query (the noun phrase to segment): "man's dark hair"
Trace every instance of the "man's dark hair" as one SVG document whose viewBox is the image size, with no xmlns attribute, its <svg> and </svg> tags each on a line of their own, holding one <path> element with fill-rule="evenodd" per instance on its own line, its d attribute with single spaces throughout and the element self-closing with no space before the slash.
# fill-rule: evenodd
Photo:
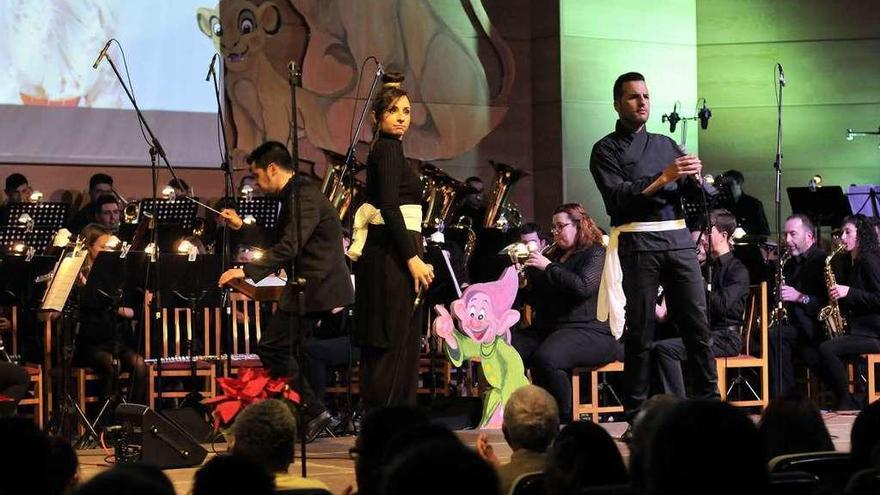
<svg viewBox="0 0 880 495">
<path fill-rule="evenodd" d="M 797 213 L 799 214 L 793 214 L 789 216 L 786 220 L 786 222 L 795 219 L 799 219 L 802 223 L 804 229 L 811 232 L 815 232 L 815 227 L 811 219 L 807 216 L 803 214 Z"/>
<path fill-rule="evenodd" d="M 527 222 L 522 224 L 520 231 L 521 235 L 524 235 L 533 233 L 537 234 L 539 238 L 543 238 L 544 234 L 542 227 L 538 223 L 534 222 Z"/>
<path fill-rule="evenodd" d="M 250 460 L 238 455 L 218 455 L 209 461 L 196 472 L 193 479 L 192 495 L 252 494 L 259 495 L 270 495 L 274 493 L 274 476 L 262 467 Z"/>
<path fill-rule="evenodd" d="M 19 187 L 24 184 L 28 184 L 28 180 L 23 174 L 19 173 L 14 173 L 6 177 L 5 184 L 5 191 L 10 192 L 15 191 Z"/>
<path fill-rule="evenodd" d="M 95 204 L 96 213 L 100 213 L 104 204 L 118 204 L 119 203 L 116 197 L 112 195 L 101 195 L 97 200 Z"/>
<path fill-rule="evenodd" d="M 113 180 L 111 176 L 107 174 L 103 173 L 96 173 L 91 176 L 89 183 L 89 189 L 91 190 L 95 188 L 99 184 L 106 184 L 113 185 Z"/>
<path fill-rule="evenodd" d="M 81 486 L 76 495 L 175 495 L 174 486 L 165 474 L 158 467 L 148 464 L 125 464 L 116 466 L 100 473 Z"/>
<path fill-rule="evenodd" d="M 289 408 L 281 400 L 271 399 L 250 405 L 239 414 L 233 426 L 234 444 L 231 453 L 243 456 L 273 472 L 286 471 L 294 459 L 294 452 L 296 433 L 296 425 L 295 420 Z"/>
<path fill-rule="evenodd" d="M 613 95 L 614 101 L 619 100 L 622 96 L 622 88 L 623 84 L 627 82 L 638 81 L 646 81 L 643 75 L 637 72 L 629 72 L 619 76 L 615 81 L 613 88 Z"/>
<path fill-rule="evenodd" d="M 737 227 L 736 217 L 729 211 L 725 209 L 715 209 L 710 212 L 710 220 L 712 225 L 720 232 L 728 234 L 728 238 L 731 238 Z"/>
<path fill-rule="evenodd" d="M 744 175 L 740 171 L 733 169 L 723 172 L 722 176 L 726 179 L 732 180 L 741 186 L 744 182 Z"/>
<path fill-rule="evenodd" d="M 40 494 L 47 493 L 48 487 L 48 473 L 50 458 L 50 447 L 48 438 L 31 419 L 20 417 L 6 417 L 0 419 L 0 436 L 3 440 L 5 453 L 0 464 L 1 492 L 10 494 L 17 493 Z"/>
<path fill-rule="evenodd" d="M 262 169 L 266 169 L 270 163 L 274 163 L 284 170 L 293 171 L 292 158 L 285 145 L 277 141 L 267 141 L 259 146 L 251 152 L 247 159 L 247 163 Z"/>
<path fill-rule="evenodd" d="M 355 471 L 359 495 L 378 495 L 380 487 L 384 456 L 386 449 L 392 438 L 400 433 L 416 426 L 427 422 L 427 417 L 423 412 L 415 408 L 404 406 L 392 406 L 372 410 L 364 417 L 360 434 L 356 442 L 357 457 L 355 461 Z"/>
<path fill-rule="evenodd" d="M 771 401 L 767 408 L 763 411 L 759 427 L 765 461 L 768 462 L 773 458 L 781 455 L 835 450 L 830 434 L 824 422 L 820 411 L 814 403 L 806 399 L 777 399 Z"/>
<path fill-rule="evenodd" d="M 459 442 L 451 442 L 447 440 L 434 440 L 414 446 L 396 457 L 386 466 L 382 486 L 381 493 L 388 495 L 419 493 L 423 495 L 444 495 L 457 492 L 466 493 L 499 493 L 498 477 L 494 469 L 471 449 L 467 448 Z"/>
</svg>

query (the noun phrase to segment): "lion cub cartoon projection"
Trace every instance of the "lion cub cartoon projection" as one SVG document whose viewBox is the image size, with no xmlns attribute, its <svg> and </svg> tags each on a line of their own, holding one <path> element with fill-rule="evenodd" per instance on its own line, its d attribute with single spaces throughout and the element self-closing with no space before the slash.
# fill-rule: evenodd
<svg viewBox="0 0 880 495">
<path fill-rule="evenodd" d="M 479 426 L 485 428 L 499 428 L 503 417 L 503 405 L 515 390 L 529 383 L 525 376 L 522 358 L 510 344 L 511 334 L 509 329 L 519 321 L 520 313 L 512 308 L 518 288 L 518 276 L 514 267 L 508 267 L 498 281 L 474 284 L 466 288 L 460 299 L 453 301 L 450 307 L 459 324 L 457 330 L 449 312 L 441 305 L 433 306 L 438 315 L 432 326 L 434 334 L 443 339 L 445 354 L 456 367 L 468 360 L 480 360 L 481 371 L 490 387 L 484 399 L 483 415 Z"/>
</svg>

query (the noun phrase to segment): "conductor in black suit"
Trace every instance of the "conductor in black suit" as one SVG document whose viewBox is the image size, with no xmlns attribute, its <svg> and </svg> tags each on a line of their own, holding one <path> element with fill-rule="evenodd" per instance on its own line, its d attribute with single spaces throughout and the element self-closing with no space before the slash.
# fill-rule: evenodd
<svg viewBox="0 0 880 495">
<path fill-rule="evenodd" d="M 219 281 L 221 286 L 233 279 L 246 277 L 258 281 L 284 267 L 288 277 L 288 282 L 282 293 L 278 309 L 273 315 L 259 342 L 258 353 L 264 365 L 273 376 L 286 376 L 297 389 L 300 367 L 293 356 L 297 355 L 295 347 L 303 341 L 303 335 L 290 336 L 291 320 L 297 312 L 297 289 L 292 285 L 293 275 L 305 281 L 301 332 L 307 332 L 317 321 L 320 313 L 353 304 L 354 292 L 345 261 L 342 240 L 342 228 L 336 211 L 314 182 L 296 174 L 291 157 L 285 146 L 277 141 L 269 141 L 256 148 L 248 158 L 250 170 L 262 191 L 280 196 L 282 201 L 275 242 L 263 255 L 240 268 L 233 268 L 223 273 Z M 306 417 L 309 422 L 305 433 L 321 428 L 331 417 L 306 381 L 302 391 Z M 245 223 L 234 210 L 224 209 L 220 215 L 237 231 Z"/>
</svg>

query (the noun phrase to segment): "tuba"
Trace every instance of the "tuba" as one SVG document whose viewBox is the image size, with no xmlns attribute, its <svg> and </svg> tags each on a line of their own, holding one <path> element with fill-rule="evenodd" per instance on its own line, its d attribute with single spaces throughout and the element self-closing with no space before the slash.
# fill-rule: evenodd
<svg viewBox="0 0 880 495">
<path fill-rule="evenodd" d="M 829 304 L 821 309 L 819 313 L 819 319 L 823 324 L 828 334 L 829 338 L 835 338 L 843 335 L 847 327 L 847 323 L 836 300 L 829 299 Z M 836 284 L 836 279 L 831 264 L 832 258 L 844 249 L 844 244 L 840 243 L 835 248 L 826 258 L 824 269 L 826 288 L 829 292 Z"/>
<path fill-rule="evenodd" d="M 348 172 L 344 171 L 344 164 L 339 164 L 329 163 L 326 171 L 322 180 L 321 189 L 324 194 L 336 210 L 340 220 L 343 220 L 356 198 L 360 197 L 365 189 L 363 182 L 353 178 L 355 175 L 366 168 L 362 163 L 355 161 L 352 167 Z M 351 184 L 348 183 L 351 178 Z"/>
<path fill-rule="evenodd" d="M 418 166 L 421 178 L 423 202 L 426 206 L 422 224 L 423 228 L 434 228 L 441 229 L 450 222 L 454 206 L 462 193 L 468 188 L 464 183 L 450 176 L 434 165 L 429 163 L 423 163 Z"/>
<path fill-rule="evenodd" d="M 516 226 L 514 218 L 519 210 L 507 203 L 508 197 L 514 184 L 523 177 L 529 174 L 506 164 L 496 162 L 489 160 L 495 170 L 495 174 L 487 204 L 487 209 L 483 227 L 488 228 L 498 228 L 510 226 Z"/>
</svg>

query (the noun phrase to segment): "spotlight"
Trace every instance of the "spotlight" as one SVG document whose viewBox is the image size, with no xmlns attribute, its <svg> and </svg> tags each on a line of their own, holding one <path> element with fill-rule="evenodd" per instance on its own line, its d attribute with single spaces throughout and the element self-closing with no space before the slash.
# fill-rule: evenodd
<svg viewBox="0 0 880 495">
<path fill-rule="evenodd" d="M 243 185 L 240 191 L 243 200 L 247 201 L 251 201 L 253 197 L 253 194 L 254 190 L 252 186 L 248 184 L 244 184 L 246 185 Z"/>
<path fill-rule="evenodd" d="M 854 134 L 853 129 L 849 128 L 846 132 L 845 139 L 848 141 L 853 141 L 854 139 Z"/>
<path fill-rule="evenodd" d="M 42 201 L 44 196 L 42 192 L 38 191 L 34 191 L 30 194 L 29 198 L 30 202 L 37 203 L 41 202 Z"/>
<path fill-rule="evenodd" d="M 57 231 L 53 239 L 52 244 L 53 247 L 58 247 L 62 248 L 66 247 L 70 244 L 71 240 L 72 234 L 68 229 L 62 228 Z"/>
<path fill-rule="evenodd" d="M 257 260 L 261 259 L 264 255 L 264 252 L 259 249 L 255 248 L 253 249 L 252 250 L 252 258 L 253 260 Z"/>
<path fill-rule="evenodd" d="M 706 174 L 703 178 L 704 182 L 705 182 L 709 185 L 710 185 L 714 186 L 715 182 L 715 178 L 714 176 L 710 174 Z"/>
<path fill-rule="evenodd" d="M 740 227 L 737 227 L 734 231 L 731 237 L 734 240 L 739 240 L 743 238 L 747 235 L 746 231 Z"/>
<path fill-rule="evenodd" d="M 145 253 L 151 255 L 149 256 L 154 256 L 156 253 L 156 248 L 155 244 L 151 242 L 145 247 L 144 251 Z"/>
<path fill-rule="evenodd" d="M 22 241 L 17 241 L 12 245 L 10 250 L 15 254 L 23 254 L 27 249 L 27 245 Z"/>
<path fill-rule="evenodd" d="M 187 254 L 195 247 L 188 239 L 184 239 L 177 245 L 177 252 L 180 254 Z"/>
<path fill-rule="evenodd" d="M 254 216 L 250 214 L 248 214 L 242 219 L 244 224 L 250 225 L 255 224 L 256 220 Z"/>
<path fill-rule="evenodd" d="M 169 200 L 170 201 L 174 201 L 176 198 L 176 191 L 173 186 L 168 185 L 163 188 L 161 193 L 165 199 Z"/>
<path fill-rule="evenodd" d="M 808 183 L 809 190 L 814 192 L 818 189 L 822 187 L 822 176 L 817 174 L 812 177 Z"/>
<path fill-rule="evenodd" d="M 111 235 L 110 239 L 109 239 L 105 245 L 106 250 L 114 250 L 118 248 L 121 244 L 121 240 L 117 237 L 115 235 Z"/>
</svg>

